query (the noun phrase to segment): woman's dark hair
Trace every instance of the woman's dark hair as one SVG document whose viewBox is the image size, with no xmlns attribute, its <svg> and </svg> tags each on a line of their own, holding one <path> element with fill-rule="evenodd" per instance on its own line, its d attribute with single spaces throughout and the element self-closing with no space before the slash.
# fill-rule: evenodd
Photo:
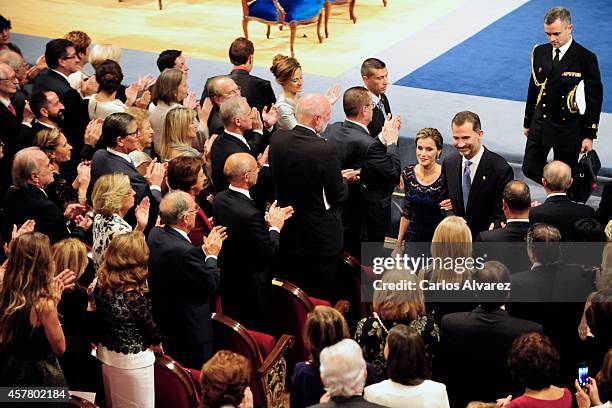
<svg viewBox="0 0 612 408">
<path fill-rule="evenodd" d="M 4 16 L 0 15 L 0 31 L 2 31 L 6 29 L 11 29 L 11 21 L 5 18 Z"/>
<path fill-rule="evenodd" d="M 610 287 L 599 291 L 594 294 L 591 299 L 591 304 L 586 313 L 586 317 L 588 325 L 598 343 L 607 348 L 612 347 L 612 287 Z"/>
<path fill-rule="evenodd" d="M 167 179 L 169 187 L 174 190 L 179 190 L 189 192 L 192 186 L 194 186 L 197 182 L 199 172 L 203 167 L 203 162 L 201 158 L 189 156 L 178 156 L 170 161 L 167 172 Z"/>
<path fill-rule="evenodd" d="M 405 385 L 419 385 L 425 380 L 430 378 L 429 365 L 427 358 L 425 345 L 419 333 L 415 330 L 403 324 L 398 324 L 391 329 L 387 337 L 388 356 L 387 357 L 387 373 L 390 380 Z"/>
<path fill-rule="evenodd" d="M 303 338 L 305 346 L 309 349 L 311 356 L 310 362 L 312 366 L 318 370 L 320 364 L 319 359 L 320 352 L 327 347 L 333 345 L 346 338 L 350 337 L 348 325 L 342 314 L 336 309 L 326 306 L 316 306 L 314 310 L 309 313 L 306 320 L 304 328 Z"/>
<path fill-rule="evenodd" d="M 524 387 L 534 390 L 539 390 L 548 387 L 554 383 L 558 377 L 560 365 L 560 359 L 559 354 L 548 337 L 542 333 L 534 332 L 529 332 L 523 334 L 514 340 L 508 356 L 508 366 L 513 379 Z"/>
<path fill-rule="evenodd" d="M 117 91 L 124 77 L 120 66 L 117 62 L 110 60 L 106 60 L 97 66 L 95 76 L 96 76 L 96 80 L 99 84 L 99 90 L 111 94 Z"/>
</svg>

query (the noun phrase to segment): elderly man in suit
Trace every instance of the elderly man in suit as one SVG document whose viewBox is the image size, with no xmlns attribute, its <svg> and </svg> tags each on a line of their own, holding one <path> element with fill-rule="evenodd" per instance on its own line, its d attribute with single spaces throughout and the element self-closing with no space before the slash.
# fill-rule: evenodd
<svg viewBox="0 0 612 408">
<path fill-rule="evenodd" d="M 391 196 L 402 172 L 398 144 L 400 120 L 397 116 L 387 123 L 380 134 L 372 138 L 367 126 L 371 123 L 374 109 L 371 93 L 365 87 L 353 87 L 344 92 L 343 105 L 347 120 L 329 125 L 323 136 L 332 144 L 336 146 L 340 155 L 342 169 L 360 169 L 361 183 L 355 183 L 350 186 L 348 199 L 344 207 L 343 216 L 345 235 L 345 247 L 352 255 L 359 256 L 361 241 L 383 242 L 389 230 L 391 214 Z M 362 230 L 362 222 L 366 226 Z"/>
<path fill-rule="evenodd" d="M 259 170 L 256 160 L 249 153 L 234 153 L 225 161 L 224 172 L 230 183 L 229 188 L 216 195 L 214 203 L 215 222 L 227 228 L 228 238 L 220 255 L 220 266 L 222 271 L 221 286 L 224 313 L 251 329 L 264 331 L 266 321 L 270 318 L 269 302 L 271 294 L 272 266 L 278 256 L 280 232 L 286 219 L 290 218 L 294 210 L 290 207 L 280 208 L 274 203 L 264 215 L 256 208 L 248 190 L 257 182 Z"/>
<path fill-rule="evenodd" d="M 83 233 L 91 226 L 92 222 L 90 218 L 81 216 L 85 211 L 85 206 L 78 204 L 69 204 L 64 211 L 48 197 L 44 190 L 53 180 L 52 166 L 48 157 L 39 147 L 28 147 L 16 153 L 13 163 L 13 186 L 7 192 L 4 198 L 5 222 L 10 224 L 4 226 L 5 233 L 10 233 L 13 224 L 20 225 L 31 219 L 36 222 L 35 230 L 48 235 L 52 244 L 72 235 L 79 238 L 83 238 Z M 67 228 L 67 220 L 76 220 L 76 228 L 72 231 Z"/>
<path fill-rule="evenodd" d="M 463 407 L 473 400 L 496 400 L 500 395 L 505 396 L 522 392 L 521 388 L 511 380 L 506 359 L 513 340 L 522 333 L 533 331 L 542 332 L 542 325 L 533 322 L 513 317 L 506 311 L 504 306 L 510 295 L 510 290 L 477 291 L 480 305 L 472 311 L 447 314 L 442 319 L 440 329 L 439 379 L 447 386 L 451 406 Z M 473 277 L 476 282 L 497 285 L 507 285 L 510 281 L 509 270 L 502 264 L 495 261 L 485 262 L 483 269 L 476 269 Z M 478 378 L 478 387 L 473 386 L 474 378 Z"/>
<path fill-rule="evenodd" d="M 210 303 L 218 287 L 220 276 L 217 266 L 217 257 L 221 249 L 223 240 L 227 237 L 223 227 L 215 227 L 205 239 L 201 247 L 193 246 L 187 235 L 195 225 L 197 205 L 189 194 L 181 191 L 176 191 L 166 195 L 160 205 L 160 218 L 165 227 L 154 227 L 147 238 L 150 250 L 149 267 L 149 282 L 154 320 L 159 326 L 164 342 L 164 349 L 174 358 L 186 367 L 199 368 L 212 354 L 212 327 Z"/>
<path fill-rule="evenodd" d="M 529 216 L 531 224 L 544 223 L 555 226 L 559 229 L 563 241 L 572 241 L 574 236 L 575 228 L 575 222 L 582 219 L 595 217 L 595 210 L 591 207 L 587 205 L 571 201 L 567 196 L 567 191 L 571 185 L 572 181 L 570 167 L 564 162 L 555 160 L 549 163 L 544 167 L 543 174 L 541 181 L 547 194 L 546 200 L 540 205 L 531 209 Z"/>
<path fill-rule="evenodd" d="M 251 41 L 243 37 L 239 37 L 232 42 L 229 49 L 229 58 L 233 66 L 229 76 L 239 87 L 243 96 L 247 98 L 249 105 L 256 108 L 261 114 L 266 106 L 269 110 L 276 100 L 270 81 L 251 75 L 254 59 L 254 46 Z M 201 98 L 202 101 L 209 96 L 208 89 L 210 78 L 206 82 Z"/>
<path fill-rule="evenodd" d="M 336 295 L 336 285 L 337 265 L 343 245 L 343 228 L 341 216 L 341 210 L 348 194 L 347 180 L 356 181 L 356 173 L 345 172 L 343 177 L 340 158 L 335 146 L 325 140 L 320 136 L 328 124 L 331 113 L 331 105 L 324 96 L 316 94 L 307 94 L 301 97 L 296 106 L 297 126 L 290 130 L 278 130 L 272 138 L 270 148 L 270 164 L 276 189 L 277 199 L 280 206 L 292 206 L 295 212 L 293 217 L 286 224 L 282 234 L 281 259 L 279 273 L 304 287 L 308 293 L 324 299 L 333 300 Z"/>
<path fill-rule="evenodd" d="M 481 143 L 484 132 L 481 127 L 481 122 L 478 114 L 468 111 L 463 111 L 456 114 L 452 120 L 453 146 L 458 151 L 446 157 L 442 164 L 442 178 L 444 182 L 444 186 L 450 197 L 440 203 L 441 208 L 465 219 L 475 239 L 479 232 L 487 230 L 492 222 L 498 225 L 504 220 L 502 205 L 502 194 L 504 187 L 513 177 L 513 171 L 505 159 L 499 155 L 485 148 Z"/>
<path fill-rule="evenodd" d="M 386 118 L 392 114 L 389 102 L 385 94 L 388 83 L 388 72 L 384 62 L 376 58 L 368 58 L 362 63 L 361 70 L 361 74 L 364 85 L 370 92 L 373 100 L 373 116 L 371 121 L 368 125 L 369 134 L 373 137 L 378 137 L 384 126 Z"/>
<path fill-rule="evenodd" d="M 17 91 L 18 80 L 15 72 L 7 63 L 0 63 L 0 132 L 4 146 L 5 157 L 0 160 L 0 193 L 3 193 L 10 185 L 10 177 L 11 161 L 14 155 L 20 147 L 19 137 L 24 110 L 24 100 L 18 101 L 15 100 L 15 95 Z"/>
<path fill-rule="evenodd" d="M 113 113 L 105 119 L 102 128 L 102 138 L 108 148 L 97 150 L 93 157 L 91 167 L 91 181 L 90 186 L 94 185 L 98 178 L 103 175 L 118 172 L 128 175 L 132 187 L 135 192 L 135 202 L 140 203 L 144 197 L 149 197 L 151 205 L 149 215 L 149 222 L 146 232 L 154 225 L 157 217 L 158 205 L 162 197 L 160 187 L 165 175 L 165 166 L 154 161 L 148 167 L 146 177 L 139 174 L 128 153 L 139 149 L 140 145 L 138 134 L 138 128 L 136 122 L 132 116 L 126 113 Z M 134 208 L 126 214 L 126 220 L 134 226 L 135 219 Z"/>
<path fill-rule="evenodd" d="M 84 144 L 84 135 L 89 117 L 87 107 L 87 101 L 83 99 L 77 90 L 72 88 L 68 80 L 68 76 L 77 71 L 79 58 L 71 41 L 64 39 L 53 39 L 46 44 L 45 59 L 49 69 L 45 70 L 38 74 L 34 83 L 33 93 L 50 90 L 56 93 L 65 108 L 62 129 L 74 151 L 80 152 Z M 78 164 L 79 155 L 73 155 L 72 160 L 65 165 L 66 177 L 70 180 L 76 176 L 76 168 Z"/>
<path fill-rule="evenodd" d="M 598 127 L 603 98 L 603 89 L 596 55 L 579 44 L 572 37 L 573 26 L 570 11 L 562 7 L 555 7 L 548 11 L 544 19 L 544 30 L 550 43 L 535 47 L 532 54 L 532 67 L 523 125 L 526 141 L 523 168 L 524 175 L 540 184 L 543 170 L 549 151 L 553 149 L 555 160 L 560 160 L 572 166 L 577 162 L 579 152 L 591 151 Z M 583 81 L 586 108 L 582 115 L 576 102 L 577 86 Z"/>
</svg>

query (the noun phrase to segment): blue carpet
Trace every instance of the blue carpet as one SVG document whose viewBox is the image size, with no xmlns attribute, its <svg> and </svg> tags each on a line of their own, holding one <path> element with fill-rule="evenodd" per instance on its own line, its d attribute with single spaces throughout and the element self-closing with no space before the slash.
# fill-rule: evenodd
<svg viewBox="0 0 612 408">
<path fill-rule="evenodd" d="M 396 85 L 411 87 L 521 101 L 525 102 L 530 71 L 530 53 L 534 44 L 547 42 L 543 29 L 543 17 L 548 9 L 559 5 L 559 0 L 532 0 L 484 29 L 439 57 L 396 82 Z M 604 90 L 612 85 L 612 14 L 612 2 L 608 0 L 565 0 L 562 5 L 570 9 L 574 26 L 573 36 L 580 44 L 597 54 Z M 605 91 L 602 111 L 612 113 L 612 94 Z"/>
</svg>

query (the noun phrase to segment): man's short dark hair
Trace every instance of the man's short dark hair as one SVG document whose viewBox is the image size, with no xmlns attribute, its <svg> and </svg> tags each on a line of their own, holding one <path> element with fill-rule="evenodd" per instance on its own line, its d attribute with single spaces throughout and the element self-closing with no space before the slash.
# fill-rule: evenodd
<svg viewBox="0 0 612 408">
<path fill-rule="evenodd" d="M 31 110 L 36 118 L 39 119 L 41 118 L 40 110 L 43 108 L 47 108 L 48 104 L 47 93 L 53 91 L 42 91 L 40 92 L 33 93 L 29 101 Z"/>
<path fill-rule="evenodd" d="M 59 65 L 60 59 L 65 59 L 68 55 L 67 48 L 74 46 L 72 42 L 65 39 L 61 38 L 59 39 L 54 39 L 50 41 L 46 44 L 45 54 L 45 58 L 47 65 L 50 69 L 56 69 Z"/>
<path fill-rule="evenodd" d="M 483 269 L 475 269 L 474 278 L 478 283 L 506 284 L 510 282 L 510 275 L 508 269 L 503 263 L 496 261 L 489 261 L 484 263 Z M 489 310 L 494 310 L 506 303 L 510 295 L 510 291 L 503 288 L 504 285 L 500 285 L 503 287 L 492 290 L 482 290 L 477 292 L 479 302 L 482 308 Z"/>
<path fill-rule="evenodd" d="M 354 117 L 358 115 L 361 108 L 371 103 L 371 97 L 369 96 L 369 92 L 367 88 L 361 86 L 357 86 L 348 89 L 344 94 L 343 99 L 343 107 L 346 117 Z"/>
<path fill-rule="evenodd" d="M 524 388 L 528 388 L 534 390 L 540 390 L 550 386 L 556 381 L 559 373 L 560 365 L 560 359 L 559 354 L 548 337 L 546 335 L 536 332 L 529 332 L 523 334 L 514 340 L 510 351 L 508 355 L 508 365 L 512 378 Z"/>
<path fill-rule="evenodd" d="M 551 225 L 544 223 L 534 223 L 529 229 L 527 235 L 527 244 L 536 258 L 538 262 L 544 265 L 550 264 L 559 261 L 561 256 L 560 251 L 560 247 L 561 235 L 559 229 Z"/>
<path fill-rule="evenodd" d="M 126 136 L 128 132 L 128 128 L 134 119 L 131 115 L 121 112 L 113 113 L 105 118 L 102 128 L 102 138 L 107 147 L 111 147 L 112 148 L 117 146 L 117 138 Z"/>
<path fill-rule="evenodd" d="M 459 127 L 464 125 L 467 122 L 472 124 L 473 131 L 478 132 L 481 130 L 481 122 L 479 117 L 476 113 L 469 111 L 461 111 L 456 114 L 453 118 L 451 123 L 454 125 Z"/>
<path fill-rule="evenodd" d="M 389 379 L 395 382 L 405 385 L 418 385 L 430 377 L 429 366 L 426 355 L 426 350 L 424 342 L 420 334 L 414 329 L 402 324 L 398 324 L 391 329 L 387 337 L 387 342 L 389 350 L 387 365 L 387 371 Z"/>
<path fill-rule="evenodd" d="M 159 70 L 161 72 L 168 68 L 174 68 L 175 64 L 175 60 L 182 54 L 182 50 L 166 50 L 161 52 L 158 58 L 156 63 Z"/>
<path fill-rule="evenodd" d="M 574 231 L 573 242 L 607 242 L 607 237 L 604 228 L 600 222 L 593 218 L 586 218 L 577 221 L 574 223 L 575 233 Z"/>
<path fill-rule="evenodd" d="M 0 31 L 2 31 L 6 29 L 11 29 L 12 27 L 11 25 L 11 21 L 5 18 L 4 16 L 0 15 Z"/>
<path fill-rule="evenodd" d="M 511 180 L 505 185 L 502 196 L 510 210 L 519 211 L 524 211 L 530 208 L 531 204 L 530 190 L 527 184 L 519 180 Z"/>
<path fill-rule="evenodd" d="M 374 70 L 377 70 L 386 68 L 385 64 L 382 60 L 375 58 L 368 58 L 362 63 L 361 70 L 361 76 L 369 77 L 373 74 Z"/>
<path fill-rule="evenodd" d="M 250 56 L 254 54 L 254 47 L 253 43 L 249 40 L 243 37 L 239 37 L 233 41 L 229 49 L 229 56 L 230 60 L 233 65 L 243 65 L 247 63 Z"/>
</svg>

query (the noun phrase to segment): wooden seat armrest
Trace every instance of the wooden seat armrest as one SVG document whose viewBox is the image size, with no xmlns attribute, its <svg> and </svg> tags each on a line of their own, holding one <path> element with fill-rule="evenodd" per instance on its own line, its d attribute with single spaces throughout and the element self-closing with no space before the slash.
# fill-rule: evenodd
<svg viewBox="0 0 612 408">
<path fill-rule="evenodd" d="M 258 371 L 262 376 L 271 369 L 275 365 L 278 360 L 286 354 L 288 350 L 292 348 L 294 343 L 294 336 L 284 334 L 280 338 L 276 343 L 274 347 L 270 353 L 266 358 L 262 364 Z"/>
</svg>

